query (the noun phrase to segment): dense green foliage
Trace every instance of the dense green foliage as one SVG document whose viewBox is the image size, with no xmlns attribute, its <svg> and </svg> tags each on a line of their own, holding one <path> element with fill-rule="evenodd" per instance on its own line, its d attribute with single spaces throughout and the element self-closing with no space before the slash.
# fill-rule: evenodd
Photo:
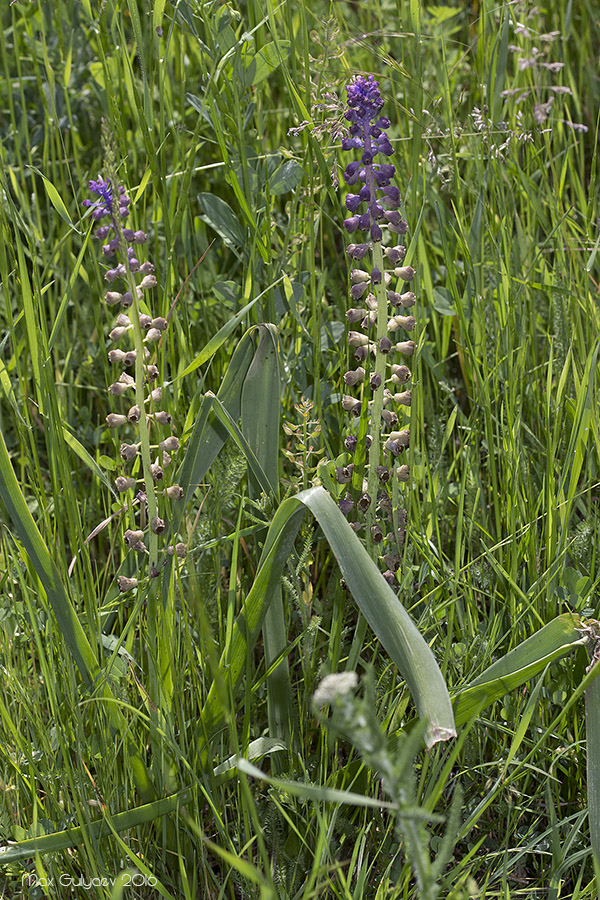
<svg viewBox="0 0 600 900">
<path fill-rule="evenodd" d="M 600 431 L 596 386 L 599 350 L 597 128 L 600 105 L 598 10 L 592 0 L 437 5 L 417 0 L 354 2 L 175 0 L 17 0 L 3 6 L 0 48 L 0 427 L 21 493 L 0 506 L 0 839 L 3 844 L 81 827 L 44 853 L 1 863 L 4 895 L 43 896 L 44 878 L 64 881 L 47 896 L 67 896 L 79 877 L 99 879 L 85 897 L 404 899 L 430 896 L 418 879 L 439 879 L 443 898 L 596 897 L 587 812 L 586 737 L 582 688 L 589 656 L 566 618 L 554 625 L 552 653 L 507 693 L 490 691 L 488 707 L 464 704 L 457 739 L 422 750 L 423 729 L 389 643 L 365 624 L 380 586 L 355 604 L 341 586 L 339 564 L 354 551 L 327 539 L 325 506 L 311 519 L 285 498 L 327 480 L 318 465 L 341 455 L 348 423 L 340 403 L 349 353 L 345 337 L 349 268 L 344 248 L 340 140 L 345 86 L 355 73 L 374 73 L 382 85 L 409 227 L 417 297 L 407 536 L 398 596 L 432 650 L 452 696 L 561 614 L 598 618 Z M 121 540 L 128 518 L 112 486 L 121 438 L 104 421 L 122 406 L 108 395 L 111 312 L 103 303 L 103 268 L 82 201 L 103 167 L 101 119 L 113 134 L 121 180 L 131 193 L 134 226 L 145 230 L 158 281 L 156 314 L 173 317 L 159 352 L 165 402 L 186 453 L 187 501 L 178 526 L 188 550 L 157 595 L 119 594 L 115 579 L 144 565 Z M 362 676 L 354 708 L 320 715 L 310 700 L 324 675 L 347 670 Z M 233 628 L 246 597 L 257 616 L 251 634 Z M 298 525 L 277 544 L 270 523 L 287 528 L 284 512 Z M 261 422 L 271 437 L 267 449 L 251 442 Z M 146 877 L 125 889 L 124 869 Z M 260 774 L 232 758 L 254 759 Z"/>
</svg>

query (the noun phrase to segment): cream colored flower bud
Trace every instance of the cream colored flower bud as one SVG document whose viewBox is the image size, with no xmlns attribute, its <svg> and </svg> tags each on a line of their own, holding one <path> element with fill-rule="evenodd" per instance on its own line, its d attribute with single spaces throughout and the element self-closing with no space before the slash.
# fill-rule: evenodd
<svg viewBox="0 0 600 900">
<path fill-rule="evenodd" d="M 165 451 L 163 451 L 162 456 L 162 464 L 163 468 L 167 468 L 171 463 L 172 459 L 171 455 Z"/>
<path fill-rule="evenodd" d="M 165 317 L 157 317 L 152 320 L 152 327 L 157 329 L 162 332 L 166 330 L 168 326 L 168 323 Z"/>
<path fill-rule="evenodd" d="M 160 442 L 160 448 L 165 451 L 172 453 L 178 450 L 180 445 L 179 440 L 176 436 L 172 435 Z"/>
<path fill-rule="evenodd" d="M 350 346 L 358 347 L 368 345 L 369 341 L 368 336 L 358 332 L 350 331 L 348 334 L 348 342 Z"/>
<path fill-rule="evenodd" d="M 123 295 L 119 292 L 114 292 L 110 291 L 106 293 L 104 298 L 106 303 L 110 306 L 118 304 L 122 301 Z"/>
<path fill-rule="evenodd" d="M 152 400 L 152 402 L 157 403 L 161 401 L 162 397 L 162 388 L 158 387 L 151 392 L 148 399 Z"/>
<path fill-rule="evenodd" d="M 147 274 L 138 285 L 138 289 L 144 290 L 156 287 L 157 285 L 157 281 L 156 277 L 152 274 Z"/>
<path fill-rule="evenodd" d="M 129 387 L 135 386 L 135 380 L 132 376 L 125 372 L 123 372 L 119 378 L 119 382 Z"/>
<path fill-rule="evenodd" d="M 412 316 L 395 316 L 388 324 L 389 330 L 395 330 L 399 327 L 407 331 L 413 331 L 416 325 L 416 319 Z M 391 322 L 395 322 L 396 324 L 395 328 L 391 328 Z"/>
<path fill-rule="evenodd" d="M 410 429 L 404 429 L 401 431 L 395 431 L 391 432 L 388 436 L 388 440 L 396 442 L 401 446 L 405 447 L 409 446 L 410 436 Z"/>
<path fill-rule="evenodd" d="M 408 482 L 410 477 L 410 469 L 408 465 L 403 465 L 396 468 L 396 475 L 399 481 L 404 482 Z"/>
<path fill-rule="evenodd" d="M 348 395 L 344 395 L 342 401 L 342 405 L 343 409 L 347 412 L 354 412 L 357 408 L 360 412 L 361 402 L 353 397 Z"/>
<path fill-rule="evenodd" d="M 131 326 L 125 327 L 116 327 L 112 329 L 109 333 L 109 337 L 111 341 L 116 342 L 128 331 Z"/>
<path fill-rule="evenodd" d="M 144 536 L 144 532 L 141 530 L 135 530 L 128 529 L 124 534 L 124 540 L 127 546 L 131 548 L 139 542 L 143 540 Z"/>
<path fill-rule="evenodd" d="M 179 558 L 184 558 L 186 554 L 187 550 L 186 546 L 183 542 L 178 542 L 175 546 L 171 545 L 167 548 L 168 555 L 172 556 L 176 553 Z"/>
<path fill-rule="evenodd" d="M 412 292 L 406 292 L 400 295 L 400 299 L 401 305 L 406 308 L 409 308 L 414 306 L 416 302 L 416 295 Z"/>
<path fill-rule="evenodd" d="M 183 499 L 184 493 L 183 488 L 176 484 L 170 486 L 166 489 L 166 493 L 170 500 L 178 500 Z"/>
<path fill-rule="evenodd" d="M 392 377 L 392 382 L 400 384 L 407 382 L 411 377 L 411 373 L 408 367 L 404 365 L 391 365 Z"/>
<path fill-rule="evenodd" d="M 109 363 L 114 364 L 120 363 L 124 361 L 126 354 L 123 350 L 119 349 L 113 349 L 108 352 L 108 357 Z"/>
<path fill-rule="evenodd" d="M 109 386 L 108 390 L 111 396 L 120 396 L 128 390 L 130 386 L 121 382 L 117 382 L 110 385 Z"/>
<path fill-rule="evenodd" d="M 115 428 L 120 426 L 126 424 L 128 420 L 126 416 L 112 413 L 105 418 L 107 423 L 110 428 Z"/>
<path fill-rule="evenodd" d="M 159 410 L 154 413 L 154 418 L 157 423 L 163 425 L 167 425 L 171 423 L 171 415 L 165 411 Z"/>
<path fill-rule="evenodd" d="M 352 269 L 350 275 L 352 285 L 353 284 L 365 283 L 370 280 L 370 275 L 366 272 L 359 269 Z"/>
<path fill-rule="evenodd" d="M 405 342 L 400 342 L 395 345 L 396 351 L 406 356 L 410 356 L 414 353 L 415 345 L 414 341 L 407 341 Z"/>
<path fill-rule="evenodd" d="M 395 276 L 405 281 L 411 281 L 414 277 L 416 273 L 414 269 L 410 266 L 403 266 L 405 267 L 395 268 L 394 271 Z"/>
<path fill-rule="evenodd" d="M 133 589 L 137 587 L 138 583 L 137 578 L 128 578 L 124 576 L 118 576 L 117 581 L 120 592 L 125 592 Z"/>
<path fill-rule="evenodd" d="M 138 448 L 136 444 L 132 444 L 122 443 L 120 449 L 120 456 L 123 461 L 128 462 L 135 458 L 138 452 Z"/>
<path fill-rule="evenodd" d="M 155 482 L 161 481 L 164 477 L 164 472 L 157 459 L 154 463 L 150 465 L 150 473 L 152 477 Z"/>
<path fill-rule="evenodd" d="M 159 341 L 162 335 L 162 332 L 156 328 L 150 328 L 147 332 L 144 340 L 149 343 Z"/>
<path fill-rule="evenodd" d="M 364 368 L 359 366 L 357 369 L 346 372 L 343 377 L 345 382 L 347 386 L 353 386 L 364 381 L 366 372 Z"/>
<path fill-rule="evenodd" d="M 400 393 L 396 393 L 393 397 L 394 401 L 398 404 L 407 406 L 411 406 L 411 400 L 412 394 L 411 390 Z"/>
<path fill-rule="evenodd" d="M 154 516 L 151 522 L 151 530 L 156 534 L 162 534 L 165 530 L 166 526 L 164 520 L 158 516 Z"/>
<path fill-rule="evenodd" d="M 115 486 L 118 492 L 124 492 L 134 487 L 136 483 L 135 479 L 130 477 L 120 476 L 115 479 Z"/>
</svg>

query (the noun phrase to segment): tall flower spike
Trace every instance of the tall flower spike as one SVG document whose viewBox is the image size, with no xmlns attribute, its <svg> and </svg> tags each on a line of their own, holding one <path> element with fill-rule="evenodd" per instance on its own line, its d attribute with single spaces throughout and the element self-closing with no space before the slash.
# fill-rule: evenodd
<svg viewBox="0 0 600 900">
<path fill-rule="evenodd" d="M 171 416 L 155 406 L 162 401 L 162 388 L 154 385 L 159 372 L 145 343 L 159 338 L 169 325 L 163 316 L 141 314 L 139 305 L 143 290 L 146 306 L 151 302 L 149 291 L 158 284 L 151 261 L 140 262 L 138 249 L 146 240 L 146 233 L 123 227 L 123 221 L 130 215 L 130 200 L 124 186 L 118 184 L 110 136 L 103 127 L 103 143 L 105 151 L 106 177 L 89 181 L 89 188 L 96 198 L 83 201 L 95 221 L 106 220 L 96 231 L 96 237 L 107 242 L 103 247 L 103 256 L 118 257 L 104 276 L 110 282 L 121 279 L 127 286 L 106 292 L 105 299 L 107 306 L 129 310 L 127 314 L 120 312 L 109 335 L 113 341 L 133 342 L 133 348 L 127 351 L 115 348 L 108 353 L 111 365 L 130 367 L 134 375 L 123 371 L 109 387 L 109 394 L 123 404 L 126 414 L 111 412 L 105 420 L 110 428 L 126 430 L 134 435 L 134 441 L 121 443 L 119 458 L 123 467 L 140 456 L 141 466 L 137 479 L 130 474 L 120 474 L 115 481 L 116 490 L 124 493 L 137 489 L 137 482 L 142 481 L 144 490 L 138 492 L 140 523 L 125 532 L 125 545 L 132 550 L 147 550 L 150 576 L 159 575 L 159 535 L 165 532 L 169 501 L 180 499 L 181 489 L 176 485 L 171 489 L 157 491 L 155 483 L 163 479 L 164 473 L 157 460 L 153 464 L 151 450 L 159 446 L 171 454 L 179 449 L 179 441 L 175 435 L 163 431 L 171 422 Z M 119 579 L 119 590 L 128 590 L 137 583 L 135 579 Z M 135 401 L 132 406 L 131 390 L 135 392 Z M 159 503 L 167 508 L 159 510 Z"/>
<path fill-rule="evenodd" d="M 408 482 L 407 467 L 394 466 L 394 460 L 408 445 L 408 429 L 393 431 L 401 418 L 409 424 L 411 391 L 392 393 L 384 387 L 386 383 L 405 384 L 410 378 L 410 370 L 397 359 L 397 353 L 412 354 L 413 342 L 393 343 L 395 330 L 413 330 L 416 323 L 415 317 L 398 315 L 398 308 L 412 307 L 416 301 L 415 293 L 405 290 L 405 283 L 415 276 L 411 266 L 402 266 L 406 251 L 402 245 L 397 245 L 397 236 L 406 233 L 407 225 L 400 214 L 401 192 L 391 181 L 396 173 L 395 166 L 386 160 L 393 154 L 393 147 L 387 133 L 391 123 L 381 112 L 384 105 L 378 81 L 370 75 L 356 77 L 347 87 L 347 108 L 344 116 L 349 125 L 347 134 L 342 141 L 342 150 L 360 154 L 360 159 L 347 164 L 343 175 L 353 191 L 346 196 L 345 207 L 351 215 L 343 221 L 346 231 L 353 234 L 363 232 L 363 243 L 348 244 L 347 251 L 350 260 L 363 262 L 365 269 L 352 268 L 348 320 L 355 328 L 358 322 L 363 331 L 350 331 L 348 337 L 350 346 L 358 349 L 352 354 L 364 365 L 367 377 L 348 372 L 344 377 L 347 387 L 352 387 L 358 396 L 344 395 L 343 408 L 355 415 L 369 414 L 369 427 L 358 432 L 369 431 L 372 437 L 370 449 L 359 446 L 355 437 L 346 440 L 346 447 L 362 460 L 368 452 L 368 485 L 354 484 L 358 509 L 366 512 L 368 542 L 371 548 L 379 544 L 383 555 L 394 552 L 393 546 L 388 546 L 394 533 L 393 522 L 398 513 L 398 499 L 402 484 Z M 371 311 L 361 318 L 362 310 L 354 307 L 367 291 L 371 291 L 362 303 Z M 361 401 L 366 390 L 367 404 Z"/>
</svg>

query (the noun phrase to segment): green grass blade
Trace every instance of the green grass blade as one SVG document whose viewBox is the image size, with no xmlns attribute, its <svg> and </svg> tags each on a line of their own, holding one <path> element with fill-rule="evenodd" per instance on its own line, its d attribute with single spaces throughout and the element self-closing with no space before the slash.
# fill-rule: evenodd
<svg viewBox="0 0 600 900">
<path fill-rule="evenodd" d="M 309 783 L 296 782 L 270 777 L 245 759 L 238 758 L 235 763 L 238 770 L 253 778 L 263 781 L 284 793 L 314 801 L 337 803 L 372 808 L 382 808 L 392 810 L 398 810 L 398 805 L 387 801 L 374 799 L 354 792 L 335 789 Z"/>
<path fill-rule="evenodd" d="M 19 842 L 0 849 L 0 865 L 4 865 L 32 857 L 37 854 L 54 853 L 81 843 L 86 835 L 95 840 L 111 834 L 113 831 L 120 832 L 133 828 L 174 812 L 191 801 L 191 793 L 188 788 L 166 797 L 152 802 L 85 825 Z"/>
<path fill-rule="evenodd" d="M 27 552 L 46 593 L 70 652 L 85 681 L 91 685 L 98 670 L 98 662 L 80 623 L 62 582 L 58 570 L 49 553 L 46 545 L 32 517 L 14 472 L 3 436 L 0 433 L 0 495 L 21 541 Z"/>
</svg>

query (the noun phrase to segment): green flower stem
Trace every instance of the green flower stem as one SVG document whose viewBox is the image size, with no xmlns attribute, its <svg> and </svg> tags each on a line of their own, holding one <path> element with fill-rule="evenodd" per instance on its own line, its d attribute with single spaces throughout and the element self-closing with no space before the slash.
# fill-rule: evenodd
<svg viewBox="0 0 600 900">
<path fill-rule="evenodd" d="M 149 523 L 158 515 L 157 501 L 154 482 L 150 468 L 152 463 L 150 446 L 149 421 L 146 414 L 145 401 L 144 351 L 145 347 L 140 319 L 139 302 L 137 296 L 137 286 L 132 273 L 128 270 L 128 285 L 133 298 L 133 303 L 131 308 L 134 333 L 134 343 L 136 352 L 135 369 L 135 390 L 136 404 L 140 411 L 139 429 L 140 447 Z M 150 567 L 158 565 L 158 535 L 149 527 L 149 555 Z"/>
<path fill-rule="evenodd" d="M 375 359 L 375 374 L 381 378 L 381 384 L 373 393 L 373 404 L 371 410 L 371 435 L 372 441 L 369 453 L 368 484 L 368 493 L 371 498 L 371 503 L 367 512 L 367 545 L 370 552 L 374 549 L 371 534 L 371 528 L 374 523 L 378 489 L 378 478 L 376 469 L 380 464 L 380 439 L 382 424 L 383 397 L 385 384 L 386 354 L 382 353 L 377 349 Z M 387 336 L 388 307 L 387 292 L 384 276 L 384 265 L 382 244 L 379 240 L 373 244 L 372 252 L 373 264 L 382 274 L 381 283 L 374 286 L 375 294 L 377 301 L 377 348 L 382 338 Z"/>
</svg>

